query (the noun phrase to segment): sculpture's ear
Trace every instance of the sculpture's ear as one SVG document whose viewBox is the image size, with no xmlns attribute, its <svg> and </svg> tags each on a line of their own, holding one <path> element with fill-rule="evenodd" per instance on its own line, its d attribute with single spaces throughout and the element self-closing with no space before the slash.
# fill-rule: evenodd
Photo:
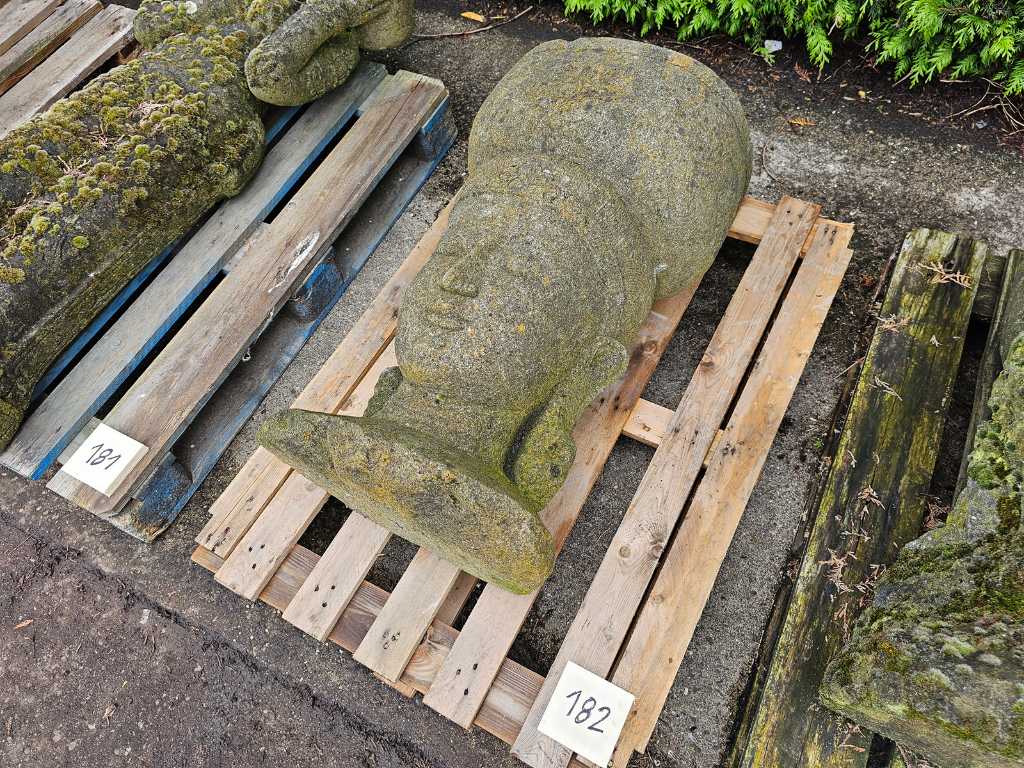
<svg viewBox="0 0 1024 768">
<path fill-rule="evenodd" d="M 602 337 L 598 341 L 595 347 L 588 370 L 592 380 L 592 392 L 590 399 L 597 396 L 604 388 L 616 380 L 625 373 L 629 360 L 629 353 L 623 344 L 617 339 Z"/>
<path fill-rule="evenodd" d="M 374 393 L 368 403 L 363 416 L 370 417 L 379 411 L 391 398 L 397 390 L 403 379 L 399 366 L 388 367 L 383 371 L 375 386 Z"/>
</svg>

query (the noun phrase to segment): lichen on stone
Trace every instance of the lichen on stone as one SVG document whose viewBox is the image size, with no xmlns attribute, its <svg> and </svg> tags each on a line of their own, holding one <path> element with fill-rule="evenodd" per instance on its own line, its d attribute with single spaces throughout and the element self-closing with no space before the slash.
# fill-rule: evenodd
<svg viewBox="0 0 1024 768">
<path fill-rule="evenodd" d="M 1024 610 L 1024 403 L 1024 333 L 1009 346 L 1004 365 L 991 393 L 991 418 L 978 429 L 969 462 L 969 478 L 945 526 L 910 543 L 879 582 L 874 602 L 856 625 L 849 645 L 830 663 L 822 690 L 823 703 L 862 725 L 902 743 L 943 768 L 1004 768 L 1024 765 Z"/>
</svg>

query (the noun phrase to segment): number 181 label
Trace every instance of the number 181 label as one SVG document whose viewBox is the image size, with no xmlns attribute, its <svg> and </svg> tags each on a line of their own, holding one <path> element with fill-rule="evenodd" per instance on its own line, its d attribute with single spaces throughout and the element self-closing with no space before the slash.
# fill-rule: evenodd
<svg viewBox="0 0 1024 768">
<path fill-rule="evenodd" d="M 606 766 L 611 759 L 616 744 L 634 701 L 633 695 L 570 661 L 562 674 L 539 724 L 538 729 L 541 733 L 557 741 L 598 766 Z"/>
<path fill-rule="evenodd" d="M 101 423 L 96 428 L 62 468 L 62 471 L 107 496 L 113 491 L 149 450 L 146 446 L 106 425 Z"/>
</svg>

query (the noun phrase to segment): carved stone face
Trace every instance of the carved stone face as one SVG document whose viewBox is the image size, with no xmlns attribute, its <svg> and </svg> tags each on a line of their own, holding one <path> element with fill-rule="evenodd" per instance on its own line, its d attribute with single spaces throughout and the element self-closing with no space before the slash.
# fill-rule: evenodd
<svg viewBox="0 0 1024 768">
<path fill-rule="evenodd" d="M 358 511 L 474 574 L 522 594 L 537 588 L 552 568 L 555 546 L 539 515 L 568 477 L 576 452 L 571 433 L 583 410 L 628 368 L 630 348 L 655 299 L 696 285 L 722 243 L 749 180 L 751 148 L 745 120 L 737 98 L 711 71 L 679 53 L 624 40 L 582 39 L 572 43 L 555 41 L 538 46 L 507 74 L 482 106 L 469 139 L 469 177 L 440 244 L 402 298 L 396 342 L 398 369 L 387 370 L 362 418 L 291 410 L 264 424 L 261 443 Z"/>
<path fill-rule="evenodd" d="M 578 353 L 604 324 L 605 295 L 612 290 L 572 228 L 553 204 L 525 212 L 516 200 L 490 195 L 466 197 L 453 215 L 450 231 L 403 297 L 396 348 L 403 376 L 410 383 L 449 394 L 463 401 L 513 408 L 527 407 L 545 395 Z"/>
</svg>

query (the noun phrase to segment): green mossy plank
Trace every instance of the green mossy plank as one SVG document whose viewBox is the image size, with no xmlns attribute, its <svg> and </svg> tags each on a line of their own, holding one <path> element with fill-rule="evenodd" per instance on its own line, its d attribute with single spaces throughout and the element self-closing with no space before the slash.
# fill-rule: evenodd
<svg viewBox="0 0 1024 768">
<path fill-rule="evenodd" d="M 824 482 L 805 554 L 746 745 L 736 745 L 736 764 L 745 768 L 866 766 L 871 734 L 854 732 L 849 724 L 825 710 L 818 702 L 818 691 L 827 662 L 847 639 L 850 625 L 870 596 L 870 586 L 880 566 L 893 562 L 901 546 L 919 534 L 925 497 L 934 467 L 950 393 L 957 371 L 965 334 L 987 250 L 983 244 L 920 228 L 909 234 L 903 246 L 880 315 L 891 320 L 880 323 L 870 345 L 828 479 Z"/>
<path fill-rule="evenodd" d="M 1000 292 L 997 296 L 984 352 L 979 368 L 971 417 L 965 442 L 965 447 L 956 489 L 956 496 L 962 491 L 966 482 L 968 462 L 978 426 L 990 417 L 991 410 L 988 404 L 994 382 L 1002 369 L 1005 352 L 1009 344 L 1024 328 L 1024 255 L 1024 251 L 1010 251 L 1003 265 L 1003 272 L 999 279 Z"/>
<path fill-rule="evenodd" d="M 990 253 L 985 263 L 972 310 L 972 315 L 983 320 L 992 320 L 995 316 L 1002 289 L 1002 279 L 1005 272 L 1005 261 L 1007 257 L 1000 253 Z"/>
</svg>

